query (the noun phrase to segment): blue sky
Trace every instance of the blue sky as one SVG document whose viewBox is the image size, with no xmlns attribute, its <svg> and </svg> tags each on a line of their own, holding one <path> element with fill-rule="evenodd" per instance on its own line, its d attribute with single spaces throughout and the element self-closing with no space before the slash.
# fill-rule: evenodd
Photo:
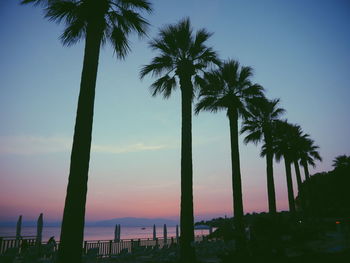
<svg viewBox="0 0 350 263">
<path fill-rule="evenodd" d="M 284 115 L 290 122 L 299 124 L 318 143 L 324 161 L 311 172 L 330 170 L 333 158 L 340 154 L 350 154 L 350 143 L 347 138 L 350 133 L 349 111 L 350 39 L 350 5 L 348 1 L 261 1 L 197 0 L 183 1 L 158 0 L 154 2 L 153 15 L 145 15 L 151 24 L 149 36 L 154 37 L 163 25 L 176 22 L 188 15 L 195 29 L 204 27 L 214 34 L 208 44 L 214 47 L 222 59 L 231 58 L 254 68 L 254 81 L 265 87 L 269 98 L 281 98 L 281 104 L 288 112 Z M 0 6 L 0 89 L 0 219 L 12 219 L 23 213 L 25 218 L 32 219 L 42 212 L 50 219 L 61 219 L 68 174 L 70 153 L 82 65 L 84 42 L 71 47 L 63 47 L 58 38 L 64 27 L 43 19 L 41 8 L 18 5 L 18 1 L 1 1 Z M 153 80 L 147 77 L 141 82 L 138 77 L 141 66 L 148 63 L 155 54 L 147 47 L 147 39 L 132 37 L 132 51 L 124 61 L 117 60 L 108 44 L 101 51 L 97 84 L 87 210 L 87 220 L 127 216 L 155 216 L 178 217 L 180 184 L 180 98 L 178 90 L 169 100 L 151 97 L 148 87 Z M 217 114 L 203 113 L 193 118 L 193 141 L 195 211 L 201 218 L 232 213 L 232 200 L 228 120 L 222 111 Z M 265 211 L 267 207 L 265 168 L 264 159 L 259 158 L 259 147 L 240 145 L 245 212 Z M 278 209 L 287 209 L 287 199 L 284 167 L 277 163 L 275 170 Z"/>
</svg>

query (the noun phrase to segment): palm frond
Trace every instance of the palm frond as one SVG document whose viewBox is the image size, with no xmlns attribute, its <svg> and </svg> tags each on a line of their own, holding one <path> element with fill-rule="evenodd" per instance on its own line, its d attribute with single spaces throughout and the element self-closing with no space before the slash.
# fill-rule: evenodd
<svg viewBox="0 0 350 263">
<path fill-rule="evenodd" d="M 120 15 L 118 20 L 118 24 L 123 30 L 126 34 L 127 34 L 132 31 L 138 32 L 137 33 L 140 38 L 141 37 L 147 34 L 146 33 L 146 32 L 149 25 L 148 21 L 143 18 L 140 14 L 129 9 L 121 9 L 121 15 Z"/>
<path fill-rule="evenodd" d="M 77 18 L 73 21 L 71 21 L 70 25 L 66 27 L 66 28 L 62 34 L 61 34 L 60 38 L 63 44 L 69 46 L 74 44 L 81 40 L 85 35 L 86 33 L 86 29 L 87 25 L 86 21 Z"/>
<path fill-rule="evenodd" d="M 143 66 L 140 72 L 140 76 L 141 80 L 143 78 L 150 73 L 152 73 L 152 76 L 159 76 L 164 72 L 173 70 L 174 68 L 173 62 L 171 57 L 166 55 L 162 55 L 164 56 L 158 56 L 153 58 L 151 63 L 147 65 Z"/>
<path fill-rule="evenodd" d="M 127 39 L 127 35 L 125 31 L 120 27 L 115 25 L 112 29 L 112 31 L 109 39 L 114 49 L 116 56 L 121 59 L 124 59 L 130 50 L 129 40 Z"/>
<path fill-rule="evenodd" d="M 40 5 L 44 7 L 48 6 L 51 2 L 57 2 L 57 0 L 22 0 L 21 3 L 22 4 L 33 4 L 35 6 Z"/>
<path fill-rule="evenodd" d="M 67 25 L 69 25 L 69 23 L 74 22 L 79 16 L 83 16 L 84 10 L 78 3 L 67 0 L 65 1 L 56 1 L 47 7 L 45 17 L 51 20 L 59 23 L 63 20 L 65 20 Z"/>
<path fill-rule="evenodd" d="M 197 114 L 201 111 L 209 111 L 214 113 L 220 110 L 224 110 L 225 109 L 220 103 L 215 96 L 207 96 L 203 98 L 196 104 L 195 109 L 195 114 Z"/>
<path fill-rule="evenodd" d="M 131 9 L 137 9 L 144 10 L 150 13 L 153 11 L 152 6 L 151 2 L 150 2 L 146 0 L 120 0 L 118 1 L 124 8 Z"/>
<path fill-rule="evenodd" d="M 259 143 L 260 141 L 261 143 L 262 137 L 262 132 L 259 130 L 255 130 L 257 131 L 254 131 L 248 134 L 244 139 L 244 143 L 247 144 L 251 142 L 255 144 L 255 145 Z"/>
<path fill-rule="evenodd" d="M 159 94 L 162 94 L 165 99 L 169 98 L 173 89 L 176 87 L 176 81 L 175 77 L 170 77 L 169 75 L 165 75 L 154 82 L 151 86 L 152 96 L 155 96 Z"/>
</svg>

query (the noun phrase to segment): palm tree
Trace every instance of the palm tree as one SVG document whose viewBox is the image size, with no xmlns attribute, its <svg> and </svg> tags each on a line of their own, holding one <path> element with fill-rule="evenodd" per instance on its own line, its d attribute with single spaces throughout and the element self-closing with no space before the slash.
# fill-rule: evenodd
<svg viewBox="0 0 350 263">
<path fill-rule="evenodd" d="M 310 178 L 309 177 L 308 164 L 315 166 L 315 160 L 321 161 L 322 159 L 319 154 L 317 150 L 319 147 L 316 145 L 314 145 L 314 142 L 307 134 L 299 139 L 298 148 L 298 153 L 299 163 L 304 167 L 305 181 L 309 182 Z M 308 216 L 313 213 L 314 208 L 310 205 L 311 199 L 313 195 L 313 191 L 309 184 L 307 183 L 302 185 L 304 187 L 299 189 L 299 196 L 304 196 L 301 199 L 301 205 L 304 211 L 306 216 Z M 295 161 L 295 165 L 298 163 Z"/>
<path fill-rule="evenodd" d="M 342 155 L 337 156 L 333 161 L 333 165 L 332 166 L 336 168 L 334 169 L 343 169 L 349 167 L 350 167 L 350 156 Z"/>
<path fill-rule="evenodd" d="M 300 153 L 299 152 L 300 158 L 300 163 L 303 167 L 304 168 L 305 180 L 308 181 L 310 177 L 308 167 L 308 165 L 313 165 L 311 166 L 315 167 L 315 160 L 322 161 L 322 159 L 318 151 L 319 147 L 320 146 L 315 145 L 313 140 L 310 138 L 306 138 L 303 143 L 302 146 Z"/>
<path fill-rule="evenodd" d="M 288 193 L 289 209 L 293 216 L 295 213 L 295 206 L 293 186 L 291 170 L 291 164 L 293 160 L 292 158 L 293 156 L 292 141 L 290 135 L 291 134 L 295 133 L 296 127 L 286 121 L 281 121 L 277 120 L 274 124 L 273 135 L 273 149 L 276 161 L 280 161 L 283 156 L 284 159 L 286 174 L 287 187 Z M 265 146 L 262 153 L 266 152 L 266 148 Z"/>
<path fill-rule="evenodd" d="M 301 192 L 302 182 L 300 170 L 299 163 L 300 157 L 306 142 L 308 140 L 309 136 L 308 134 L 303 134 L 303 132 L 300 126 L 298 125 L 293 125 L 293 128 L 290 129 L 290 133 L 288 134 L 290 142 L 291 150 L 291 155 L 290 155 L 292 163 L 294 164 L 296 178 L 297 180 L 298 191 Z"/>
<path fill-rule="evenodd" d="M 169 98 L 173 90 L 179 86 L 181 91 L 182 111 L 181 154 L 181 200 L 180 223 L 180 254 L 182 262 L 195 262 L 195 253 L 193 245 L 191 244 L 194 240 L 193 196 L 192 141 L 192 103 L 197 86 L 201 79 L 200 74 L 208 67 L 213 64 L 218 64 L 217 55 L 211 48 L 206 46 L 206 42 L 211 35 L 204 29 L 199 30 L 193 34 L 189 18 L 187 18 L 174 25 L 169 25 L 160 30 L 158 38 L 153 39 L 150 43 L 151 48 L 158 51 L 159 55 L 153 58 L 150 64 L 143 66 L 140 73 L 141 79 L 150 73 L 159 78 L 151 85 L 152 95 L 162 94 L 164 98 Z"/>
<path fill-rule="evenodd" d="M 128 37 L 133 31 L 143 37 L 149 23 L 137 12 L 144 11 L 152 12 L 151 5 L 147 0 L 34 0 L 22 0 L 21 4 L 29 4 L 40 5 L 44 7 L 46 18 L 58 22 L 65 22 L 66 27 L 60 38 L 64 45 L 72 45 L 85 37 L 85 44 L 84 57 L 77 111 L 70 165 L 69 179 L 63 217 L 58 258 L 59 262 L 81 262 L 81 255 L 83 240 L 83 234 L 89 163 L 90 155 L 95 89 L 100 47 L 107 41 L 110 41 L 118 58 L 124 58 L 130 49 Z"/>
<path fill-rule="evenodd" d="M 238 122 L 239 118 L 246 113 L 246 105 L 248 100 L 255 97 L 262 96 L 263 88 L 257 84 L 252 84 L 250 79 L 252 76 L 252 68 L 248 67 L 240 67 L 239 62 L 232 60 L 228 60 L 218 69 L 205 74 L 205 79 L 201 84 L 202 88 L 199 95 L 200 100 L 196 106 L 195 112 L 198 113 L 203 110 L 214 112 L 221 110 L 225 110 L 229 119 L 231 143 L 232 182 L 233 194 L 233 205 L 235 228 L 237 232 L 237 248 L 242 251 L 245 247 L 244 237 L 243 208 L 242 195 L 241 176 L 238 137 L 239 137 Z"/>
<path fill-rule="evenodd" d="M 272 215 L 276 213 L 276 202 L 274 181 L 273 172 L 273 144 L 272 131 L 274 122 L 279 119 L 279 117 L 286 111 L 283 109 L 278 107 L 279 99 L 269 100 L 264 97 L 260 97 L 250 101 L 247 106 L 247 115 L 244 120 L 243 125 L 241 129 L 241 133 L 248 132 L 248 134 L 243 141 L 247 144 L 247 143 L 252 142 L 256 144 L 262 141 L 266 148 L 266 169 L 267 181 L 268 199 L 269 211 Z"/>
</svg>

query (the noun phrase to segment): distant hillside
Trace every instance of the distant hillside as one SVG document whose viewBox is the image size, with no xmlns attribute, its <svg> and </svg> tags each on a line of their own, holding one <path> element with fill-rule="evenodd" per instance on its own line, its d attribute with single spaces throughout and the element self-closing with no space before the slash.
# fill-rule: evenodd
<svg viewBox="0 0 350 263">
<path fill-rule="evenodd" d="M 162 226 L 163 224 L 167 224 L 167 226 L 175 226 L 180 223 L 175 220 L 166 219 L 162 218 L 152 218 L 154 219 L 147 218 L 143 218 L 126 217 L 122 218 L 116 218 L 107 220 L 95 221 L 87 221 L 85 225 L 88 226 L 114 226 L 119 223 L 121 226 L 132 227 L 140 227 L 153 226 L 153 224 L 158 226 Z M 45 221 L 44 217 L 44 227 L 61 227 L 61 222 L 57 221 Z M 16 227 L 16 221 L 0 221 L 0 227 Z M 36 226 L 37 222 L 35 221 L 23 221 L 22 226 L 28 227 L 32 227 Z"/>
<path fill-rule="evenodd" d="M 108 220 L 97 221 L 93 222 L 88 222 L 87 221 L 86 226 L 114 226 L 117 224 L 119 224 L 123 226 L 127 226 L 134 227 L 132 226 L 142 227 L 151 226 L 154 224 L 158 226 L 160 226 L 164 224 L 166 224 L 169 226 L 174 226 L 178 224 L 178 222 L 174 220 L 167 219 L 161 218 L 151 218 L 153 219 L 147 218 L 142 218 L 126 217 L 124 218 L 116 218 Z"/>
<path fill-rule="evenodd" d="M 0 227 L 12 227 L 16 228 L 17 221 L 0 221 Z M 53 221 L 45 222 L 44 220 L 44 227 L 54 227 L 61 226 L 61 222 L 57 221 Z M 36 227 L 37 225 L 37 221 L 23 221 L 22 224 L 22 226 L 27 227 Z"/>
</svg>

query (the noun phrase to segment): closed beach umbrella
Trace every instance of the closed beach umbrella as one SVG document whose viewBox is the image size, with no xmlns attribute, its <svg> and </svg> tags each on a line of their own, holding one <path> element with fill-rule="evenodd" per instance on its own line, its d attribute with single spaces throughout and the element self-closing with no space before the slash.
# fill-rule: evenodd
<svg viewBox="0 0 350 263">
<path fill-rule="evenodd" d="M 17 220 L 16 233 L 16 239 L 19 239 L 21 237 L 21 233 L 22 219 L 22 215 L 20 215 L 18 221 Z"/>
<path fill-rule="evenodd" d="M 114 241 L 117 242 L 118 240 L 118 224 L 116 224 L 115 227 L 114 237 Z"/>
<path fill-rule="evenodd" d="M 177 243 L 179 240 L 179 227 L 180 226 L 176 225 L 176 237 Z"/>
<path fill-rule="evenodd" d="M 37 245 L 41 245 L 42 238 L 43 222 L 43 214 L 41 213 L 38 219 L 37 224 L 37 230 L 36 243 Z"/>
<path fill-rule="evenodd" d="M 153 240 L 156 240 L 156 227 L 154 223 L 153 228 Z"/>
<path fill-rule="evenodd" d="M 121 239 L 121 226 L 119 223 L 118 228 L 118 241 L 122 240 Z"/>
<path fill-rule="evenodd" d="M 163 233 L 164 240 L 164 244 L 167 244 L 167 228 L 166 224 L 164 224 Z"/>
</svg>

